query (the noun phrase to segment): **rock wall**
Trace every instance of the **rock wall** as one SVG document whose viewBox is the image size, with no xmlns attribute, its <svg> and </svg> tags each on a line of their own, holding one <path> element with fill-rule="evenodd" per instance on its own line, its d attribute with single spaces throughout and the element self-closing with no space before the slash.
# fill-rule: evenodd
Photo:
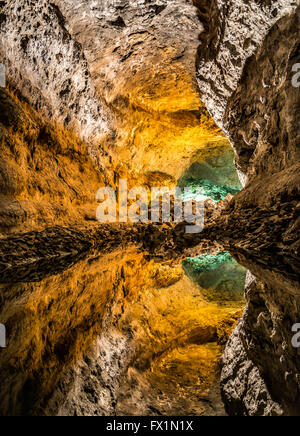
<svg viewBox="0 0 300 436">
<path fill-rule="evenodd" d="M 96 2 L 69 1 L 39 2 L 21 0 L 17 3 L 1 1 L 0 46 L 0 55 L 7 68 L 7 80 L 26 97 L 39 114 L 71 130 L 86 142 L 90 155 L 103 171 L 111 183 L 113 171 L 124 176 L 134 171 L 140 179 L 147 173 L 166 173 L 167 177 L 180 177 L 180 155 L 172 170 L 168 170 L 168 153 L 174 155 L 174 148 L 180 149 L 185 137 L 191 136 L 191 151 L 199 145 L 199 135 L 213 138 L 217 130 L 215 125 L 210 121 L 197 93 L 194 66 L 194 59 L 197 46 L 197 30 L 199 25 L 195 11 L 186 0 L 177 0 L 172 6 L 166 0 L 155 3 L 147 2 L 102 1 Z M 165 154 L 157 153 L 160 147 L 165 147 Z M 203 115 L 203 126 L 199 128 L 199 118 Z M 181 156 L 188 152 L 183 149 Z M 131 163 L 135 157 L 135 166 Z M 220 133 L 220 140 L 225 142 Z M 183 31 L 186 38 L 181 37 Z"/>
<path fill-rule="evenodd" d="M 73 133 L 62 128 L 56 127 L 42 119 L 33 108 L 15 94 L 7 89 L 0 89 L 0 146 L 1 150 L 0 173 L 0 235 L 9 234 L 34 229 L 39 230 L 49 226 L 58 225 L 70 226 L 88 224 L 95 219 L 95 210 L 97 206 L 95 195 L 104 179 L 97 166 L 91 160 L 84 143 Z"/>
<path fill-rule="evenodd" d="M 8 85 L 20 95 L 52 129 L 62 129 L 83 141 L 91 158 L 100 170 L 101 178 L 107 185 L 116 186 L 120 177 L 129 179 L 129 184 L 136 186 L 174 186 L 184 171 L 211 149 L 215 154 L 220 150 L 231 150 L 228 141 L 213 121 L 199 98 L 195 73 L 195 58 L 198 42 L 198 33 L 201 28 L 195 8 L 186 0 L 148 2 L 144 0 L 140 2 L 119 0 L 91 2 L 71 1 L 36 2 L 21 0 L 13 3 L 6 1 L 0 3 L 1 16 L 0 25 L 0 61 L 6 65 L 6 73 Z M 27 221 L 22 209 L 18 214 L 23 214 L 22 223 L 33 230 L 42 225 L 41 214 Z M 32 194 L 24 191 L 22 200 L 30 204 Z M 95 185 L 86 183 L 88 191 L 96 195 Z M 32 161 L 28 164 L 23 160 L 26 174 L 31 171 Z M 19 196 L 11 195 L 11 202 L 19 202 Z M 14 220 L 7 226 L 16 229 Z M 44 176 L 37 170 L 36 178 Z M 13 182 L 6 176 L 6 184 Z M 91 218 L 89 210 L 84 215 Z"/>
<path fill-rule="evenodd" d="M 206 31 L 202 33 L 197 63 L 200 94 L 214 118 L 227 134 L 236 152 L 236 163 L 245 187 L 235 198 L 224 212 L 219 224 L 218 239 L 229 249 L 249 268 L 255 277 L 250 276 L 246 290 L 247 306 L 243 317 L 228 345 L 223 358 L 222 391 L 228 413 L 235 415 L 300 415 L 298 352 L 291 344 L 293 324 L 300 322 L 297 308 L 299 296 L 299 143 L 298 115 L 300 107 L 299 88 L 292 87 L 293 65 L 299 61 L 299 4 L 293 1 L 234 1 L 227 2 L 194 2 L 202 5 L 200 12 Z"/>
<path fill-rule="evenodd" d="M 103 97 L 114 115 L 113 135 L 108 150 L 112 157 L 112 166 L 117 175 L 125 175 L 129 172 L 131 179 L 136 179 L 140 183 L 175 184 L 195 152 L 207 147 L 208 142 L 213 142 L 212 147 L 228 143 L 211 119 L 199 98 L 195 73 L 195 58 L 198 42 L 199 22 L 196 11 L 191 5 L 190 1 L 178 0 L 171 2 L 167 0 L 151 2 L 145 0 L 139 1 L 109 0 L 94 2 L 88 2 L 65 0 L 56 0 L 56 4 L 65 18 L 68 31 L 81 45 L 89 65 L 91 76 L 99 95 Z"/>
<path fill-rule="evenodd" d="M 65 20 L 59 10 L 54 4 L 44 0 L 37 2 L 29 0 L 17 2 L 1 1 L 0 48 L 1 61 L 7 66 L 7 80 L 26 97 L 32 106 L 43 116 L 70 129 L 84 140 L 88 141 L 91 154 L 100 166 L 102 154 L 99 145 L 109 130 L 109 118 L 104 105 L 100 103 L 90 76 L 88 64 L 80 44 L 72 38 L 65 26 Z"/>
</svg>

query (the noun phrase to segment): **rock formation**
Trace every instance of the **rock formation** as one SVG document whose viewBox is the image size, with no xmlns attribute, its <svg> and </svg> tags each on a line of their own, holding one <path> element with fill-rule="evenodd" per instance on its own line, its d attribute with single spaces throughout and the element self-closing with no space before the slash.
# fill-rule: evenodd
<svg viewBox="0 0 300 436">
<path fill-rule="evenodd" d="M 245 188 L 231 203 L 219 223 L 219 239 L 236 254 L 255 276 L 249 275 L 246 291 L 247 305 L 244 315 L 227 347 L 223 358 L 222 391 L 228 413 L 232 414 L 257 415 L 300 414 L 298 351 L 291 346 L 292 326 L 300 320 L 297 308 L 299 296 L 299 132 L 297 121 L 300 103 L 299 90 L 292 85 L 293 65 L 299 62 L 299 4 L 293 1 L 251 2 L 241 1 L 221 2 L 215 1 L 200 9 L 200 15 L 206 23 L 206 32 L 202 33 L 197 62 L 200 95 L 212 115 L 228 136 L 236 151 L 236 165 L 240 172 Z"/>
<path fill-rule="evenodd" d="M 201 150 L 231 150 L 228 141 L 212 120 L 199 98 L 195 70 L 195 58 L 198 42 L 198 33 L 201 28 L 196 11 L 189 2 L 179 0 L 171 4 L 167 1 L 150 2 L 100 1 L 96 4 L 91 2 L 43 1 L 37 4 L 29 0 L 20 0 L 20 4 L 1 1 L 0 46 L 0 61 L 6 65 L 7 81 L 13 90 L 18 90 L 32 108 L 49 123 L 71 132 L 86 144 L 87 152 L 101 172 L 101 180 L 115 187 L 120 177 L 128 178 L 131 184 L 137 186 L 174 186 L 182 173 L 198 160 Z M 42 219 L 41 214 L 28 224 L 28 229 L 33 229 L 35 222 Z M 22 200 L 31 200 L 30 195 L 23 195 Z M 12 231 L 18 230 L 12 223 Z M 89 201 L 94 201 L 95 192 Z M 14 199 L 18 201 L 19 197 L 15 194 Z M 56 216 L 52 221 L 57 224 Z M 183 28 L 185 35 L 182 39 Z"/>
<path fill-rule="evenodd" d="M 203 289 L 189 280 L 177 263 L 183 256 L 210 255 L 213 264 L 228 251 L 249 271 L 246 282 L 246 308 L 222 356 L 221 390 L 226 412 L 231 415 L 300 415 L 299 350 L 292 346 L 292 326 L 299 322 L 299 134 L 297 120 L 300 105 L 299 88 L 293 87 L 293 65 L 299 63 L 299 3 L 294 0 L 167 0 L 148 1 L 122 0 L 39 0 L 1 0 L 0 5 L 0 61 L 6 65 L 8 88 L 0 90 L 0 292 L 0 321 L 8 327 L 9 347 L 0 351 L 1 373 L 5 381 L 0 391 L 0 413 L 4 415 L 82 415 L 147 414 L 225 414 L 219 396 L 217 362 L 243 308 L 240 286 L 223 301 L 219 294 L 237 274 L 231 260 L 216 266 L 224 278 L 211 285 L 210 267 L 196 275 Z M 133 186 L 175 186 L 178 182 L 194 184 L 224 200 L 217 205 L 209 199 L 206 204 L 206 227 L 201 235 L 185 235 L 183 224 L 97 225 L 95 221 L 97 188 L 107 183 L 116 189 L 122 176 Z M 232 144 L 238 175 L 244 189 L 232 198 L 241 187 L 231 164 Z M 244 271 L 237 265 L 239 282 Z"/>
</svg>

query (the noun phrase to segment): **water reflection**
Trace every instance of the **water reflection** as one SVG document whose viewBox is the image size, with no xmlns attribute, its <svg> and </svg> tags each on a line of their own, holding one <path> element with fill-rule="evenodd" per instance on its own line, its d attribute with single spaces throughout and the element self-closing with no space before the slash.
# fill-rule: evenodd
<svg viewBox="0 0 300 436">
<path fill-rule="evenodd" d="M 238 398 L 236 403 L 228 403 L 232 408 L 229 413 L 248 414 L 250 403 L 252 408 L 251 413 L 258 415 L 272 415 L 298 416 L 300 408 L 300 382 L 299 378 L 300 368 L 299 348 L 294 347 L 292 340 L 294 334 L 293 326 L 299 322 L 300 306 L 300 292 L 299 259 L 292 254 L 289 256 L 265 250 L 254 250 L 250 252 L 244 249 L 235 250 L 234 255 L 242 265 L 249 268 L 246 284 L 246 307 L 242 318 L 228 345 L 223 359 L 222 386 L 224 396 L 230 395 L 242 386 L 248 387 Z M 249 402 L 249 398 L 260 399 L 256 402 Z"/>
<path fill-rule="evenodd" d="M 233 301 L 242 302 L 244 301 L 244 293 L 246 276 L 247 270 L 236 262 L 234 258 L 227 252 L 221 252 L 214 256 L 207 254 L 194 258 L 188 258 L 183 261 L 183 268 L 186 274 L 196 283 L 201 287 L 205 296 L 209 300 L 214 300 L 218 301 L 222 304 Z"/>
<path fill-rule="evenodd" d="M 45 276 L 33 274 L 34 280 L 39 277 L 41 281 L 17 283 L 18 275 L 14 276 L 14 283 L 2 283 L 1 288 L 0 320 L 7 328 L 7 348 L 0 350 L 0 364 L 3 383 L 0 395 L 0 410 L 2 415 L 62 414 L 107 415 L 116 413 L 129 415 L 134 409 L 136 414 L 213 414 L 214 408 L 218 408 L 220 414 L 224 413 L 218 387 L 217 362 L 222 352 L 222 348 L 241 313 L 242 304 L 238 305 L 234 297 L 221 307 L 218 298 L 208 300 L 205 290 L 185 276 L 181 266 L 168 263 L 157 263 L 133 247 L 126 250 L 118 250 L 103 256 L 90 255 L 62 272 L 63 262 L 57 264 L 58 270 L 49 277 L 49 267 L 44 268 Z M 174 384 L 175 379 L 178 383 L 177 389 Z"/>
</svg>

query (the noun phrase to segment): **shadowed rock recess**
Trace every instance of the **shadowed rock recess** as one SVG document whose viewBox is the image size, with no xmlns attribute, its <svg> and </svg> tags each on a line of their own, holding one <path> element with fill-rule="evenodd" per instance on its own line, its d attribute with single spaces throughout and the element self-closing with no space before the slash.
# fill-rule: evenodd
<svg viewBox="0 0 300 436">
<path fill-rule="evenodd" d="M 7 330 L 6 348 L 0 348 L 0 416 L 11 415 L 89 416 L 100 415 L 221 415 L 265 416 L 300 415 L 300 353 L 292 344 L 294 324 L 300 323 L 299 249 L 300 221 L 300 140 L 299 136 L 300 88 L 295 86 L 293 66 L 300 63 L 300 2 L 292 0 L 39 0 L 1 0 L 0 5 L 0 63 L 5 64 L 7 86 L 0 89 L 0 320 Z M 205 200 L 205 228 L 195 236 L 185 232 L 185 223 L 97 223 L 97 190 L 106 185 L 118 190 L 120 179 L 127 179 L 129 187 L 190 187 L 192 192 L 182 199 Z"/>
</svg>

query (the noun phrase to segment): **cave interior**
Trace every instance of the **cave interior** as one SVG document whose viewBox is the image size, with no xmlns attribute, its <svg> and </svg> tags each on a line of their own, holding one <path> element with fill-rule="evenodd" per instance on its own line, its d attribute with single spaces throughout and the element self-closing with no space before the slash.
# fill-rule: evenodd
<svg viewBox="0 0 300 436">
<path fill-rule="evenodd" d="M 6 337 L 0 339 L 0 369 L 1 373 L 0 416 L 300 416 L 300 346 L 293 346 L 294 326 L 300 323 L 299 248 L 300 223 L 299 94 L 294 65 L 300 65 L 300 8 L 296 1 L 218 0 L 139 0 L 53 0 L 0 2 L 0 62 L 7 78 L 0 90 L 0 322 Z M 99 188 L 108 187 L 117 194 L 124 179 L 129 190 L 137 187 L 149 198 L 153 186 L 181 191 L 181 203 L 203 204 L 204 227 L 198 234 L 187 234 L 185 222 L 152 222 L 148 207 L 146 222 L 98 220 Z M 129 206 L 141 214 L 141 193 L 129 199 Z M 121 204 L 117 201 L 117 217 L 121 217 Z"/>
</svg>

